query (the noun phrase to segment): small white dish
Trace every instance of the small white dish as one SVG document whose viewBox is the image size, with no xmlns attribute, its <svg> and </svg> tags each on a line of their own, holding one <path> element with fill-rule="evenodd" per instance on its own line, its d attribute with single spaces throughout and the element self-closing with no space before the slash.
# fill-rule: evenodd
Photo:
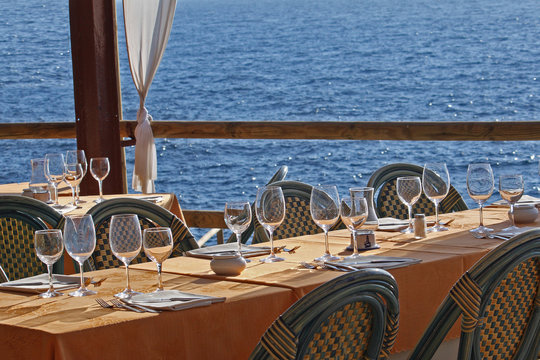
<svg viewBox="0 0 540 360">
<path fill-rule="evenodd" d="M 214 255 L 210 263 L 211 268 L 216 274 L 226 276 L 236 276 L 240 274 L 246 267 L 246 262 L 244 258 L 238 254 L 232 255 Z"/>
<path fill-rule="evenodd" d="M 514 215 L 516 223 L 534 223 L 537 218 L 539 213 L 537 209 L 534 204 L 516 204 L 514 207 Z M 508 214 L 510 221 L 511 219 L 511 215 L 509 211 Z"/>
</svg>

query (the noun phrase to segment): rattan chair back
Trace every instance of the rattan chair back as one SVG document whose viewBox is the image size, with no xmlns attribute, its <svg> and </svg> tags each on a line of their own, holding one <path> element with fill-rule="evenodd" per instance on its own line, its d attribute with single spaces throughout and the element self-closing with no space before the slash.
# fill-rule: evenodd
<svg viewBox="0 0 540 360">
<path fill-rule="evenodd" d="M 516 236 L 497 247 L 480 260 L 459 279 L 439 308 L 437 313 L 409 358 L 412 359 L 432 359 L 437 349 L 454 323 L 461 315 L 461 332 L 458 359 L 462 360 L 529 359 L 536 359 L 540 351 L 540 295 L 539 291 L 540 279 L 540 229 L 535 229 Z"/>
<path fill-rule="evenodd" d="M 381 269 L 363 269 L 340 276 L 322 285 L 301 298 L 280 316 L 267 330 L 251 355 L 251 359 L 386 359 L 395 341 L 398 329 L 399 313 L 398 291 L 396 282 L 389 273 Z"/>
<path fill-rule="evenodd" d="M 28 197 L 12 195 L 0 196 L 0 263 L 10 281 L 47 272 L 47 268 L 37 257 L 34 247 L 34 231 L 52 228 L 63 229 L 64 217 L 58 212 L 43 202 Z M 53 265 L 53 273 L 63 273 L 63 257 Z"/>
</svg>

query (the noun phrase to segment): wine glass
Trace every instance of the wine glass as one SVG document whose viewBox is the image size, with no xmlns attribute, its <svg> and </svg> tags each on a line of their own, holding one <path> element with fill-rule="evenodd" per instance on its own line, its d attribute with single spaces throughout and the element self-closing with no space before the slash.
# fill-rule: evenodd
<svg viewBox="0 0 540 360">
<path fill-rule="evenodd" d="M 155 227 L 153 228 L 148 228 L 143 231 L 143 248 L 146 255 L 149 259 L 156 263 L 158 275 L 158 287 L 155 292 L 163 291 L 164 290 L 162 282 L 162 263 L 171 255 L 173 248 L 173 239 L 171 229 L 167 227 Z"/>
<path fill-rule="evenodd" d="M 252 220 L 251 207 L 248 201 L 244 202 L 227 202 L 225 206 L 224 217 L 225 222 L 228 228 L 236 235 L 238 246 L 238 252 L 241 257 L 242 255 L 241 248 L 242 244 L 241 239 L 241 234 L 248 228 Z M 245 260 L 249 262 L 246 258 Z"/>
<path fill-rule="evenodd" d="M 79 185 L 82 180 L 83 175 L 83 171 L 82 167 L 80 163 L 66 163 L 65 168 L 64 178 L 65 180 L 71 188 L 72 192 L 72 205 L 77 207 L 76 193 L 76 189 Z"/>
<path fill-rule="evenodd" d="M 112 215 L 109 232 L 109 242 L 111 250 L 116 257 L 125 264 L 127 281 L 126 289 L 119 293 L 115 294 L 116 297 L 123 298 L 129 298 L 134 295 L 140 293 L 131 289 L 129 275 L 129 263 L 139 254 L 142 245 L 141 232 L 141 227 L 139 221 L 138 216 L 134 214 L 124 214 L 120 215 Z"/>
<path fill-rule="evenodd" d="M 468 165 L 467 178 L 467 190 L 470 197 L 479 205 L 480 223 L 478 227 L 469 231 L 476 237 L 481 238 L 488 236 L 493 229 L 483 226 L 483 205 L 492 195 L 494 188 L 494 180 L 492 168 L 489 163 L 473 163 Z"/>
<path fill-rule="evenodd" d="M 44 158 L 37 159 L 31 159 L 31 178 L 29 184 L 29 188 L 32 190 L 34 198 L 39 198 L 37 199 L 43 200 L 47 203 L 54 203 L 50 199 L 50 195 L 48 187 L 49 182 L 45 174 L 45 163 L 46 163 Z"/>
<path fill-rule="evenodd" d="M 502 198 L 508 202 L 510 206 L 510 211 L 512 219 L 512 225 L 502 230 L 505 231 L 515 231 L 519 229 L 519 227 L 515 226 L 514 211 L 514 206 L 517 201 L 522 197 L 524 190 L 524 183 L 522 175 L 501 175 L 499 178 L 499 192 Z"/>
<path fill-rule="evenodd" d="M 58 197 L 58 185 L 64 178 L 65 165 L 64 158 L 63 154 L 57 153 L 51 153 L 45 155 L 45 166 L 44 171 L 47 178 L 52 185 L 54 190 L 54 195 L 55 201 L 52 207 L 58 209 L 63 208 L 63 206 L 59 204 Z"/>
<path fill-rule="evenodd" d="M 412 223 L 412 206 L 417 202 L 421 195 L 422 189 L 420 178 L 416 176 L 408 176 L 404 177 L 397 177 L 396 187 L 397 193 L 400 200 L 403 203 L 408 206 L 408 216 L 409 224 L 406 229 L 401 230 L 402 233 L 413 233 L 414 231 Z"/>
<path fill-rule="evenodd" d="M 353 239 L 353 254 L 344 259 L 354 260 L 359 258 L 362 256 L 358 253 L 357 232 L 366 221 L 368 214 L 368 207 L 366 198 L 358 196 L 346 197 L 341 199 L 341 205 L 340 212 L 342 221 L 351 232 Z"/>
<path fill-rule="evenodd" d="M 49 283 L 49 288 L 46 293 L 42 293 L 38 296 L 44 298 L 49 298 L 63 295 L 62 293 L 55 291 L 53 287 L 52 266 L 62 255 L 64 247 L 62 233 L 60 229 L 48 229 L 44 230 L 36 230 L 34 236 L 34 245 L 37 256 L 47 266 Z"/>
<path fill-rule="evenodd" d="M 339 257 L 331 254 L 329 250 L 328 235 L 329 230 L 338 220 L 340 215 L 339 196 L 336 186 L 332 185 L 320 185 L 313 187 L 310 202 L 310 212 L 313 219 L 316 224 L 323 229 L 325 236 L 325 253 L 321 256 L 315 259 L 315 261 L 328 261 L 339 260 Z"/>
<path fill-rule="evenodd" d="M 87 172 L 88 166 L 87 161 L 84 150 L 68 150 L 66 154 L 66 164 L 72 164 L 79 163 L 81 166 L 83 172 L 81 177 L 81 181 L 85 176 Z M 76 187 L 76 200 L 75 204 L 85 203 L 86 201 L 80 199 L 80 181 Z"/>
<path fill-rule="evenodd" d="M 283 222 L 285 215 L 285 199 L 281 188 L 276 186 L 265 186 L 258 189 L 255 206 L 256 214 L 258 220 L 265 230 L 269 233 L 270 243 L 270 255 L 259 261 L 266 263 L 281 261 L 285 259 L 275 256 L 273 244 L 273 231 Z"/>
<path fill-rule="evenodd" d="M 102 189 L 102 183 L 104 179 L 108 176 L 110 169 L 109 159 L 106 157 L 98 157 L 96 158 L 91 158 L 90 163 L 90 170 L 93 177 L 98 181 L 99 187 L 99 198 L 93 201 L 96 203 L 100 203 L 104 201 Z"/>
<path fill-rule="evenodd" d="M 69 255 L 79 264 L 80 272 L 80 287 L 76 291 L 69 293 L 70 296 L 79 297 L 97 294 L 96 292 L 86 288 L 83 273 L 83 262 L 92 255 L 96 245 L 96 237 L 93 219 L 91 215 L 87 214 L 85 215 L 73 215 L 67 216 L 65 220 L 64 231 L 65 247 Z M 80 164 L 76 164 L 80 169 Z"/>
<path fill-rule="evenodd" d="M 448 194 L 450 187 L 450 178 L 446 163 L 426 163 L 423 169 L 422 182 L 424 194 L 434 203 L 435 209 L 436 221 L 434 226 L 427 229 L 429 231 L 436 232 L 449 230 L 448 228 L 440 225 L 438 208 L 440 203 Z"/>
</svg>

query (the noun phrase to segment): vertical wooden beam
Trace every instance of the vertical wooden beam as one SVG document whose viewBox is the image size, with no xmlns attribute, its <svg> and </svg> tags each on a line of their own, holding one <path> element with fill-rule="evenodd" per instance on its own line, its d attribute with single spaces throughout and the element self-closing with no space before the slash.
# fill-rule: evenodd
<svg viewBox="0 0 540 360">
<path fill-rule="evenodd" d="M 69 0 L 71 44 L 74 86 L 75 112 L 77 128 L 77 145 L 79 149 L 84 149 L 89 163 L 91 157 L 97 157 L 104 156 L 109 157 L 111 168 L 110 173 L 103 183 L 103 193 L 126 193 L 125 165 L 124 152 L 120 144 L 121 96 L 118 57 L 116 13 L 115 0 Z M 97 182 L 93 179 L 89 170 L 81 186 L 81 194 L 98 194 Z"/>
</svg>

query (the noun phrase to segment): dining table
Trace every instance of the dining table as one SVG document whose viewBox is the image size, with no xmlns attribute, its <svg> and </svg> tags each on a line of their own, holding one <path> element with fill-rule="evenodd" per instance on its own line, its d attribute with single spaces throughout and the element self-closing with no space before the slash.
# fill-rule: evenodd
<svg viewBox="0 0 540 360">
<path fill-rule="evenodd" d="M 265 331 L 278 316 L 308 292 L 344 272 L 320 268 L 310 269 L 303 263 L 310 263 L 324 252 L 324 233 L 276 240 L 274 246 L 283 248 L 279 254 L 285 261 L 264 264 L 258 260 L 264 256 L 253 257 L 241 274 L 234 276 L 219 276 L 210 269 L 210 259 L 188 256 L 169 258 L 163 264 L 163 281 L 165 289 L 172 289 L 195 294 L 224 297 L 225 301 L 201 307 L 155 313 L 103 308 L 94 301 L 97 297 L 110 299 L 125 287 L 125 270 L 117 268 L 84 273 L 93 279 L 105 279 L 96 289 L 97 295 L 75 298 L 66 295 L 50 299 L 42 299 L 33 294 L 5 291 L 0 291 L 0 354 L 10 358 L 65 359 L 80 357 L 89 359 L 102 358 L 247 359 Z M 378 248 L 360 252 L 363 255 L 375 255 L 417 259 L 418 262 L 387 269 L 397 281 L 399 292 L 400 314 L 398 335 L 392 353 L 405 353 L 413 348 L 452 286 L 465 271 L 491 250 L 505 241 L 500 239 L 473 237 L 468 231 L 478 225 L 478 209 L 439 215 L 447 223 L 448 231 L 429 233 L 422 239 L 395 231 L 380 231 L 373 225 L 366 225 L 365 229 L 373 229 Z M 157 285 L 156 265 L 152 262 L 130 265 L 131 286 L 136 290 L 145 293 L 153 292 Z M 484 224 L 498 231 L 509 225 L 507 206 L 489 206 L 484 209 Z M 329 232 L 329 247 L 331 252 L 342 257 L 352 253 L 346 249 L 352 238 L 347 229 Z M 459 337 L 459 326 L 455 325 L 446 339 Z M 540 227 L 540 222 L 537 218 L 534 223 L 519 225 L 529 227 Z M 254 246 L 269 246 L 265 243 Z"/>
</svg>

